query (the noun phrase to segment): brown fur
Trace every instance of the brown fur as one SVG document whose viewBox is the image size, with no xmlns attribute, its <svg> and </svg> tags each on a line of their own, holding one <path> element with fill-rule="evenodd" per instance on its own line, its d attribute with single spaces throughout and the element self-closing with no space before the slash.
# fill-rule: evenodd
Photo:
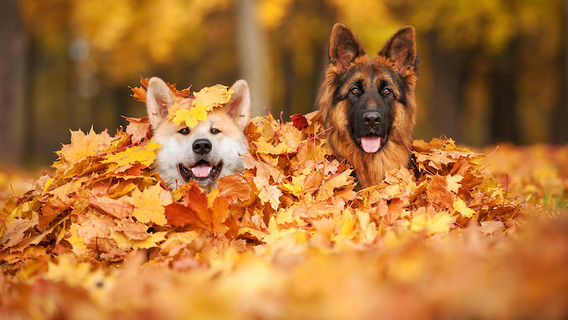
<svg viewBox="0 0 568 320">
<path fill-rule="evenodd" d="M 317 101 L 326 129 L 332 128 L 328 134 L 328 141 L 337 156 L 345 158 L 355 170 L 361 187 L 367 187 L 378 183 L 384 179 L 386 171 L 408 165 L 410 154 L 410 147 L 416 114 L 415 88 L 417 77 L 417 61 L 413 27 L 401 28 L 384 46 L 377 56 L 372 58 L 365 54 L 356 36 L 344 25 L 336 24 L 333 29 L 330 41 L 330 63 L 326 73 L 325 81 L 320 88 Z M 387 143 L 376 153 L 365 153 L 350 134 L 349 114 L 351 106 L 348 99 L 337 99 L 338 96 L 342 97 L 348 95 L 351 85 L 357 81 L 367 86 L 378 86 L 379 81 L 394 82 L 395 78 L 404 83 L 404 90 L 399 90 L 399 86 L 392 86 L 396 99 L 390 106 L 393 118 Z M 340 75 L 353 73 L 348 79 L 340 79 Z"/>
</svg>

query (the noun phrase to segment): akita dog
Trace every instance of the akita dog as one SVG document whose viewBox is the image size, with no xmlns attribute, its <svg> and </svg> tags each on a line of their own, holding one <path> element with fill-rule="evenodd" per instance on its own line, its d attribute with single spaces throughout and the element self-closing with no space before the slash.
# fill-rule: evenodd
<svg viewBox="0 0 568 320">
<path fill-rule="evenodd" d="M 216 186 L 218 178 L 243 171 L 243 163 L 242 156 L 248 152 L 248 144 L 244 133 L 244 129 L 248 123 L 251 103 L 249 89 L 246 81 L 242 80 L 235 82 L 231 88 L 233 92 L 228 103 L 221 107 L 216 108 L 208 113 L 207 121 L 200 121 L 194 128 L 188 128 L 183 123 L 179 125 L 168 119 L 168 111 L 170 106 L 176 102 L 176 96 L 162 79 L 154 77 L 149 80 L 146 99 L 147 111 L 154 136 L 154 140 L 162 145 L 157 153 L 156 166 L 157 173 L 173 188 L 188 182 L 192 179 L 198 181 L 208 192 Z"/>
</svg>

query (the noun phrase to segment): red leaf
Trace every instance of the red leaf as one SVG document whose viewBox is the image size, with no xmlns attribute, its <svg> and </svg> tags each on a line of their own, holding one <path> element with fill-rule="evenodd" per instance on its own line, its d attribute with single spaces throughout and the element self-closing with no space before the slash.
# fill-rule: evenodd
<svg viewBox="0 0 568 320">
<path fill-rule="evenodd" d="M 290 116 L 291 120 L 292 120 L 293 126 L 299 130 L 301 130 L 309 126 L 307 120 L 304 115 L 298 114 L 297 114 L 295 115 Z"/>
</svg>

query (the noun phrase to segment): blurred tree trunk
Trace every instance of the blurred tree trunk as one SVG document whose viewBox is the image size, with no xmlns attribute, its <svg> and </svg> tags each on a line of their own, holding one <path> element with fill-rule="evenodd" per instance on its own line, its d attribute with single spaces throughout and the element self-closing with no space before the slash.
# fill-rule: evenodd
<svg viewBox="0 0 568 320">
<path fill-rule="evenodd" d="M 25 97 L 25 58 L 26 48 L 24 30 L 19 9 L 19 0 L 2 0 L 0 3 L 0 37 L 3 43 L 0 53 L 0 133 L 0 161 L 11 164 L 21 164 L 24 157 L 24 147 L 25 128 L 23 124 L 24 117 Z"/>
<path fill-rule="evenodd" d="M 563 143 L 568 143 L 568 99 L 567 95 L 568 91 L 568 0 L 564 0 L 564 6 L 562 14 L 563 28 L 561 34 L 562 39 L 559 39 L 561 44 L 561 56 L 560 67 L 561 76 L 558 105 L 556 106 L 556 110 L 552 113 L 553 117 L 552 122 L 552 142 L 560 144 Z"/>
<path fill-rule="evenodd" d="M 430 33 L 425 36 L 424 46 L 428 52 L 427 56 L 433 72 L 432 85 L 428 104 L 430 113 L 428 118 L 431 125 L 432 136 L 437 137 L 446 136 L 459 142 L 461 140 L 460 123 L 460 117 L 464 100 L 464 86 L 468 76 L 469 72 L 467 68 L 471 66 L 471 61 L 468 61 L 468 54 L 460 51 L 452 50 L 446 50 L 438 45 L 438 37 L 436 33 Z"/>
<path fill-rule="evenodd" d="M 240 74 L 248 83 L 250 88 L 252 104 L 251 111 L 252 116 L 264 114 L 264 108 L 270 105 L 268 93 L 269 75 L 267 46 L 266 35 L 256 16 L 257 0 L 237 0 L 237 46 L 239 61 Z"/>
<path fill-rule="evenodd" d="M 521 139 L 518 125 L 519 121 L 517 111 L 517 81 L 520 68 L 518 56 L 518 46 L 521 40 L 517 38 L 512 40 L 506 48 L 494 59 L 492 71 L 490 72 L 488 80 L 490 96 L 490 111 L 491 115 L 490 124 L 492 144 L 507 141 L 519 144 Z"/>
</svg>

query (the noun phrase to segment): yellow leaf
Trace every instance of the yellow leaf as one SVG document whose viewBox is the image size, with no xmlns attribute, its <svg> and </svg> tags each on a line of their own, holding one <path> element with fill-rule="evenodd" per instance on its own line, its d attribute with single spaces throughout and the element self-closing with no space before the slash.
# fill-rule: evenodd
<svg viewBox="0 0 568 320">
<path fill-rule="evenodd" d="M 115 230 L 111 230 L 111 234 L 110 236 L 117 244 L 118 248 L 125 250 L 131 248 L 131 244 L 127 237 L 121 232 L 119 232 Z"/>
<path fill-rule="evenodd" d="M 78 233 L 79 225 L 75 224 L 72 224 L 69 230 L 69 231 L 71 235 L 67 240 L 72 246 L 73 247 L 73 251 L 77 256 L 80 259 L 84 258 L 88 256 L 88 251 L 86 246 L 84 243 L 84 238 L 79 236 Z"/>
<path fill-rule="evenodd" d="M 219 84 L 214 86 L 204 88 L 198 92 L 194 94 L 195 98 L 192 103 L 193 107 L 200 106 L 204 106 L 209 108 L 218 107 L 228 103 L 233 92 L 232 90 L 225 86 Z"/>
<path fill-rule="evenodd" d="M 186 245 L 199 238 L 199 233 L 192 231 L 186 232 L 178 232 L 172 233 L 168 235 L 167 239 L 160 247 L 163 253 L 168 254 L 174 247 L 182 245 Z"/>
<path fill-rule="evenodd" d="M 135 188 L 132 194 L 131 204 L 135 206 L 132 216 L 142 223 L 152 222 L 159 225 L 165 225 L 167 222 L 164 206 L 172 203 L 171 193 L 163 189 L 158 185 L 154 185 L 142 191 Z"/>
<path fill-rule="evenodd" d="M 152 164 L 156 157 L 156 151 L 160 148 L 160 144 L 150 141 L 149 143 L 143 146 L 133 146 L 128 148 L 123 151 L 109 154 L 105 158 L 102 162 L 104 164 L 111 163 L 115 163 L 119 166 L 130 165 L 138 162 L 143 165 L 148 166 Z"/>
<path fill-rule="evenodd" d="M 287 153 L 296 150 L 290 147 L 284 142 L 280 143 L 276 146 L 275 146 L 263 140 L 258 140 L 260 141 L 256 141 L 252 142 L 257 146 L 257 152 L 274 155 L 286 154 Z"/>
<path fill-rule="evenodd" d="M 216 200 L 220 193 L 219 189 L 216 188 L 211 191 L 211 192 L 207 194 L 207 203 L 209 208 L 211 208 L 212 207 L 215 200 Z"/>
<path fill-rule="evenodd" d="M 147 239 L 143 240 L 130 240 L 121 232 L 116 231 L 111 229 L 111 238 L 116 241 L 117 245 L 120 249 L 126 250 L 131 248 L 134 249 L 146 249 L 158 246 L 158 242 L 164 241 L 167 231 L 151 233 Z"/>
<path fill-rule="evenodd" d="M 211 87 L 207 87 L 194 94 L 194 100 L 187 100 L 187 107 L 185 102 L 173 104 L 169 109 L 170 119 L 178 125 L 184 123 L 189 128 L 193 128 L 201 121 L 207 121 L 207 114 L 215 108 L 220 107 L 229 102 L 232 91 L 225 86 L 220 85 L 216 85 Z"/>
<path fill-rule="evenodd" d="M 352 169 L 347 169 L 341 173 L 331 178 L 323 183 L 317 195 L 316 196 L 316 200 L 321 201 L 328 199 L 332 197 L 336 188 L 340 188 L 345 186 L 349 184 L 354 180 L 351 176 Z"/>
<path fill-rule="evenodd" d="M 458 198 L 458 200 L 453 203 L 453 207 L 454 211 L 459 213 L 462 216 L 467 218 L 471 218 L 475 215 L 475 211 L 468 207 L 462 199 Z"/>
<path fill-rule="evenodd" d="M 414 217 L 409 221 L 404 224 L 409 225 L 411 231 L 417 232 L 426 231 L 428 235 L 432 235 L 438 233 L 445 233 L 449 232 L 452 224 L 456 219 L 446 213 L 437 213 L 432 216 L 428 214 L 421 214 Z"/>
<path fill-rule="evenodd" d="M 150 234 L 150 235 L 147 239 L 143 240 L 131 240 L 133 250 L 134 249 L 146 249 L 158 246 L 158 242 L 164 241 L 167 233 L 167 231 L 163 231 L 161 232 L 157 232 Z"/>
<path fill-rule="evenodd" d="M 169 113 L 173 115 L 171 120 L 175 123 L 179 125 L 183 123 L 190 129 L 195 127 L 201 121 L 207 121 L 207 113 L 209 108 L 206 106 L 194 106 L 188 109 L 183 108 L 179 108 L 177 104 L 175 104 L 170 108 Z"/>
<path fill-rule="evenodd" d="M 71 131 L 71 143 L 62 147 L 58 154 L 61 158 L 70 163 L 75 163 L 87 157 L 96 155 L 101 152 L 105 151 L 111 144 L 112 139 L 106 131 L 100 134 L 96 134 L 92 128 L 86 136 L 81 130 L 75 131 Z"/>
<path fill-rule="evenodd" d="M 305 176 L 301 176 L 299 177 L 293 176 L 291 182 L 282 183 L 281 188 L 282 189 L 289 192 L 295 196 L 299 196 L 303 194 L 303 183 L 305 179 Z"/>
<path fill-rule="evenodd" d="M 342 223 L 340 235 L 348 239 L 351 239 L 355 237 L 354 227 L 356 223 L 356 219 L 354 217 L 350 216 L 350 212 L 344 216 Z"/>
</svg>

